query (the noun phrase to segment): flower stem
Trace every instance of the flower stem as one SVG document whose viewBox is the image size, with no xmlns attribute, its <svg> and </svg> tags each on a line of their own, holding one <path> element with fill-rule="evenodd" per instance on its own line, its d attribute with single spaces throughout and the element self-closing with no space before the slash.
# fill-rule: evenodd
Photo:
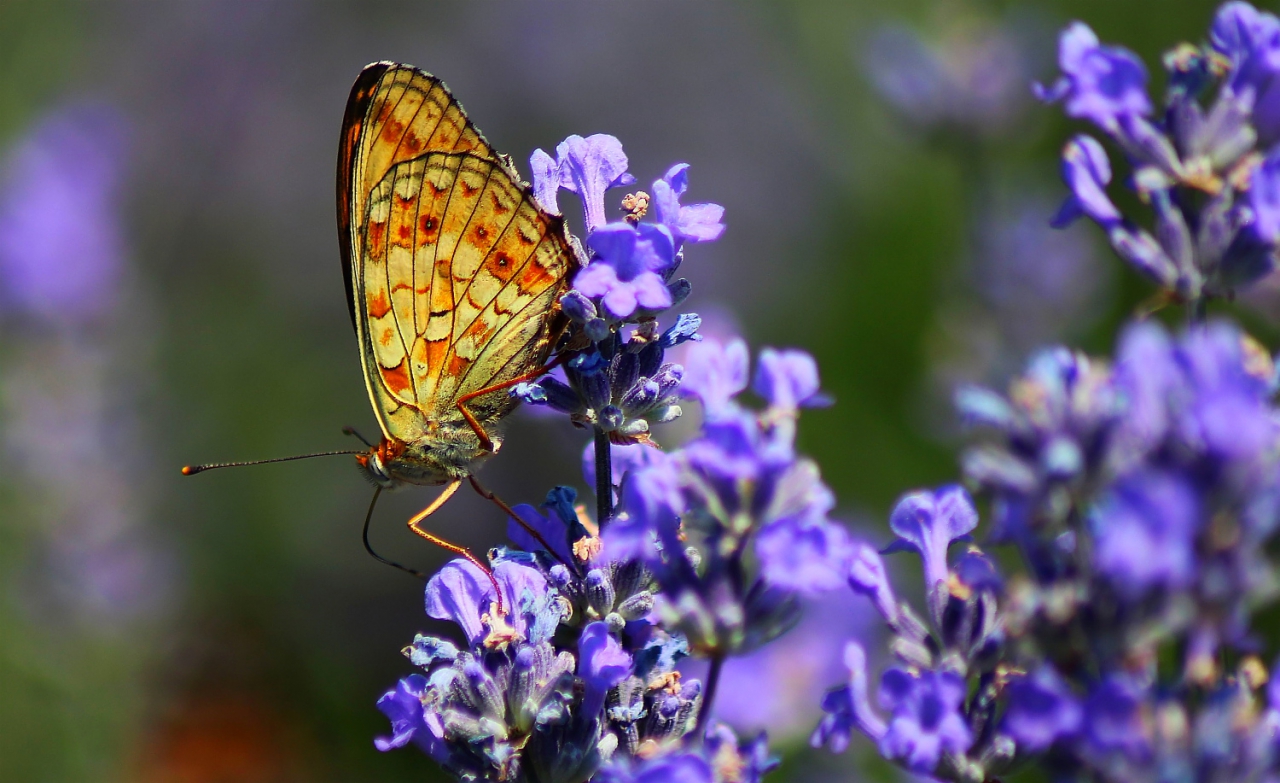
<svg viewBox="0 0 1280 783">
<path fill-rule="evenodd" d="M 613 514 L 613 494 L 610 440 L 608 434 L 597 427 L 594 428 L 595 468 L 596 473 L 595 490 L 597 502 L 597 522 L 599 530 L 602 533 Z"/>
<path fill-rule="evenodd" d="M 702 743 L 710 717 L 725 659 L 725 654 L 717 653 L 712 656 L 700 707 L 694 733 L 695 735 L 694 742 Z"/>
<path fill-rule="evenodd" d="M 1205 322 L 1207 315 L 1207 301 L 1205 297 L 1201 296 L 1187 303 L 1187 320 L 1189 325 L 1198 325 Z"/>
</svg>

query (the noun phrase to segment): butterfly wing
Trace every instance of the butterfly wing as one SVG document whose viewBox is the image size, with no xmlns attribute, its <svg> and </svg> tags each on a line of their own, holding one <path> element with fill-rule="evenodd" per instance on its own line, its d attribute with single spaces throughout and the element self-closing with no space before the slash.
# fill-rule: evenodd
<svg viewBox="0 0 1280 783">
<path fill-rule="evenodd" d="M 386 435 L 409 443 L 427 437 L 436 423 L 460 420 L 457 398 L 528 372 L 545 362 L 562 319 L 555 304 L 578 265 L 559 218 L 543 212 L 503 158 L 496 156 L 460 111 L 451 119 L 448 93 L 430 76 L 404 66 L 371 65 L 353 87 L 340 163 L 351 170 L 339 173 L 339 208 L 351 211 L 339 219 L 346 241 L 351 300 L 370 396 Z M 501 390 L 468 403 L 481 422 L 497 420 L 514 406 L 508 395 Z M 433 116 L 440 118 L 429 128 L 389 131 L 406 115 L 405 100 L 425 105 L 435 94 L 444 108 L 414 109 L 414 117 Z M 449 149 L 427 148 L 409 156 L 404 140 L 411 132 Z M 442 122 L 453 130 L 440 131 Z"/>
</svg>

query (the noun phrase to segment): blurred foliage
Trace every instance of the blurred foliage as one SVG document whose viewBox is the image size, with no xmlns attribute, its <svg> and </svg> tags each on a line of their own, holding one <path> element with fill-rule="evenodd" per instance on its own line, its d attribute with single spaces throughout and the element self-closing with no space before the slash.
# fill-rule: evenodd
<svg viewBox="0 0 1280 783">
<path fill-rule="evenodd" d="M 148 526 L 174 551 L 180 578 L 166 613 L 115 629 L 49 620 L 22 595 L 37 531 L 24 521 L 25 489 L 0 479 L 0 758 L 0 779 L 17 781 L 428 780 L 438 773 L 412 750 L 378 755 L 371 740 L 387 728 L 373 701 L 409 668 L 398 651 L 418 630 L 444 631 L 425 619 L 418 585 L 367 558 L 358 540 L 369 491 L 346 460 L 320 460 L 180 479 L 182 462 L 274 456 L 346 446 L 341 426 L 376 431 L 359 374 L 334 244 L 331 181 L 339 119 L 350 81 L 365 61 L 400 58 L 445 76 L 494 144 L 523 163 L 534 146 L 550 148 L 567 133 L 611 132 L 623 139 L 642 183 L 679 158 L 693 162 L 694 197 L 726 204 L 730 229 L 719 255 L 692 250 L 685 270 L 696 288 L 692 309 L 720 304 L 734 312 L 753 345 L 798 345 L 816 353 L 835 406 L 806 417 L 801 444 L 818 459 L 849 517 L 881 522 L 892 501 L 906 489 L 956 479 L 952 436 L 938 436 L 919 417 L 919 393 L 929 373 L 927 344 L 951 270 L 964 249 L 969 191 L 953 157 L 898 126 L 860 73 L 860 47 L 878 22 L 905 21 L 928 33 L 961 16 L 949 2 L 845 3 L 441 4 L 244 4 L 232 3 L 136 4 L 12 3 L 0 5 L 0 136 L 11 141 L 44 110 L 65 97 L 93 93 L 118 102 L 137 122 L 128 227 L 141 316 L 156 343 L 135 391 L 144 408 L 146 474 L 136 480 L 152 497 Z M 1215 2 L 1048 0 L 964 5 L 968 13 L 1035 12 L 1051 32 L 1073 17 L 1086 19 L 1104 40 L 1121 40 L 1152 63 L 1170 42 L 1203 34 Z M 512 502 L 534 502 L 554 483 L 581 483 L 578 458 L 585 437 L 531 416 L 518 416 L 485 482 Z M 1072 128 L 1057 112 L 1033 108 L 1035 134 L 989 151 L 997 177 L 1034 179 L 1055 194 L 1056 152 Z M 388 497 L 377 510 L 374 538 L 387 555 L 431 569 L 445 561 L 400 524 L 432 496 L 426 491 Z M 504 526 L 489 506 L 461 493 L 438 518 L 441 532 L 479 551 L 499 542 Z M 1109 352 L 1114 325 L 1138 303 L 1144 287 L 1125 271 L 1111 310 L 1081 341 L 1090 351 Z M 798 748 L 776 779 L 831 779 L 855 758 L 813 759 Z M 1274 339 L 1268 320 L 1248 314 L 1248 323 Z"/>
</svg>

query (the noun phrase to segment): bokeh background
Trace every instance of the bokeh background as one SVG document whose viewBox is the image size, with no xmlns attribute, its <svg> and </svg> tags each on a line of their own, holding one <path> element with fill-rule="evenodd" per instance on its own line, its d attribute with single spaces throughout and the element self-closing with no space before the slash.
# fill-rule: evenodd
<svg viewBox="0 0 1280 783">
<path fill-rule="evenodd" d="M 691 248 L 684 270 L 695 287 L 687 308 L 705 314 L 710 332 L 741 332 L 755 345 L 795 345 L 816 353 L 834 405 L 802 420 L 801 445 L 818 458 L 851 526 L 883 543 L 886 510 L 903 490 L 955 479 L 957 430 L 947 400 L 957 381 L 1002 382 L 1036 345 L 1059 340 L 1105 353 L 1112 325 L 1139 304 L 1144 287 L 1105 253 L 1091 225 L 1054 233 L 1045 227 L 1061 196 L 1055 153 L 1072 128 L 1059 114 L 1030 100 L 1028 82 L 1054 78 L 1055 30 L 1076 17 L 1154 63 L 1165 47 L 1203 37 L 1215 3 L 1187 0 L 728 2 L 125 3 L 11 2 L 0 4 L 0 728 L 0 781 L 385 781 L 437 779 L 430 761 L 411 750 L 379 755 L 371 739 L 387 729 L 373 702 L 409 667 L 398 651 L 420 630 L 444 631 L 423 615 L 420 584 L 363 553 L 359 527 L 371 493 L 346 457 L 180 477 L 182 463 L 269 457 L 352 446 L 342 426 L 376 432 L 355 353 L 336 245 L 333 186 L 338 127 L 351 81 L 365 63 L 384 58 L 416 64 L 444 78 L 494 145 L 519 161 L 573 133 L 618 135 L 642 184 L 678 160 L 692 163 L 692 200 L 723 203 L 729 228 L 721 242 Z M 730 667 L 721 713 L 744 729 L 768 727 L 785 762 L 778 780 L 893 779 L 856 745 L 844 758 L 819 757 L 805 747 L 821 689 L 837 680 L 839 639 L 870 628 L 861 607 L 843 595 L 810 607 L 810 617 L 770 655 Z M 537 502 L 554 483 L 582 486 L 580 456 L 587 437 L 559 421 L 519 413 L 484 481 L 512 502 Z M 445 559 L 405 530 L 402 521 L 433 497 L 427 489 L 383 498 L 372 535 L 384 553 L 429 570 Z M 501 542 L 504 524 L 491 507 L 463 491 L 433 521 L 446 536 L 480 551 Z M 1268 338 L 1275 305 L 1264 293 L 1230 307 Z"/>
</svg>

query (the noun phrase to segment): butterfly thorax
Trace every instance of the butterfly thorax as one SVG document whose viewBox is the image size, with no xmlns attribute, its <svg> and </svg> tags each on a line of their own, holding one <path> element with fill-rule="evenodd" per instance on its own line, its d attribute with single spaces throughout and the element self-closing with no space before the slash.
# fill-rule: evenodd
<svg viewBox="0 0 1280 783">
<path fill-rule="evenodd" d="M 440 485 L 471 475 L 479 462 L 496 452 L 502 441 L 494 436 L 494 451 L 485 451 L 471 427 L 443 426 L 413 442 L 385 438 L 368 452 L 358 455 L 357 463 L 375 483 L 388 489 L 406 485 Z"/>
</svg>

